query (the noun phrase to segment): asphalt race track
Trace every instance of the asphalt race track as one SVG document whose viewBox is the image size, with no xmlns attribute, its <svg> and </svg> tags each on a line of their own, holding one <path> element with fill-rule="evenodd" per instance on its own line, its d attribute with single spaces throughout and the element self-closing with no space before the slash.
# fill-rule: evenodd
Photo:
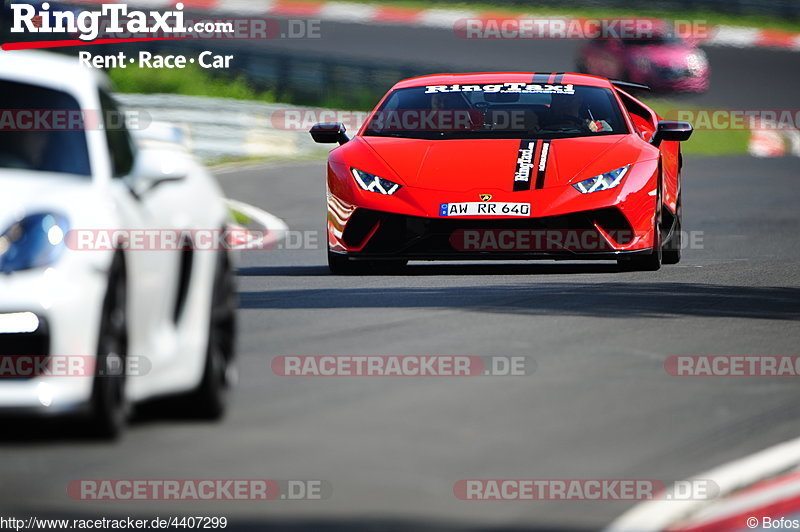
<svg viewBox="0 0 800 532">
<path fill-rule="evenodd" d="M 284 219 L 292 229 L 316 236 L 316 249 L 243 252 L 239 271 L 241 380 L 229 418 L 221 425 L 173 419 L 161 411 L 140 416 L 118 444 L 110 445 L 82 440 L 66 427 L 14 434 L 6 432 L 0 441 L 0 500 L 5 514 L 76 517 L 137 515 L 146 518 L 179 514 L 228 516 L 235 530 L 544 530 L 587 531 L 601 529 L 633 502 L 461 502 L 452 495 L 455 481 L 468 478 L 633 478 L 678 480 L 796 436 L 800 390 L 792 378 L 678 378 L 664 372 L 664 360 L 673 355 L 797 355 L 800 342 L 800 221 L 796 158 L 758 159 L 744 156 L 723 158 L 687 157 L 684 168 L 684 229 L 695 233 L 697 245 L 684 251 L 684 261 L 653 273 L 620 273 L 612 263 L 413 263 L 402 276 L 335 277 L 328 274 L 324 250 L 324 161 L 253 166 L 218 176 L 228 196 L 251 203 Z M 88 478 L 233 478 L 322 479 L 332 483 L 333 497 L 322 501 L 195 503 L 146 502 L 96 503 L 73 501 L 65 495 L 69 481 Z M 442 30 L 418 30 L 335 24 L 343 50 L 382 57 L 420 57 L 429 46 L 447 63 L 500 68 L 564 70 L 570 47 L 548 42 L 463 43 Z M 291 378 L 274 375 L 269 364 L 276 355 L 497 355 L 530 357 L 537 369 L 527 377 L 425 378 Z M 710 50 L 713 90 L 698 100 L 715 106 L 795 107 L 796 55 L 766 51 Z M 520 63 L 523 45 L 543 55 Z"/>
</svg>

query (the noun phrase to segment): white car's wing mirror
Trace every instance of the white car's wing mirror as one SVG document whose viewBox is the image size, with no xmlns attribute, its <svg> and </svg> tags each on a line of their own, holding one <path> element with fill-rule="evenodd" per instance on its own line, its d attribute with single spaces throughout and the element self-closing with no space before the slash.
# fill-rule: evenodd
<svg viewBox="0 0 800 532">
<path fill-rule="evenodd" d="M 131 174 L 127 180 L 132 190 L 136 196 L 141 196 L 161 184 L 180 181 L 186 178 L 189 173 L 188 161 L 181 154 L 171 150 L 149 149 L 145 148 L 138 152 Z"/>
</svg>

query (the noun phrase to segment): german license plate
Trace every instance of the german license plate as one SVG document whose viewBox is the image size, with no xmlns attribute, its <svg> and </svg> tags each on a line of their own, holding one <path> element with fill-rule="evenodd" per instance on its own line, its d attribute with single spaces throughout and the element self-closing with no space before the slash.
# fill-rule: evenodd
<svg viewBox="0 0 800 532">
<path fill-rule="evenodd" d="M 530 203 L 489 202 L 464 202 L 460 203 L 446 203 L 440 204 L 439 216 L 529 216 L 531 209 Z"/>
</svg>

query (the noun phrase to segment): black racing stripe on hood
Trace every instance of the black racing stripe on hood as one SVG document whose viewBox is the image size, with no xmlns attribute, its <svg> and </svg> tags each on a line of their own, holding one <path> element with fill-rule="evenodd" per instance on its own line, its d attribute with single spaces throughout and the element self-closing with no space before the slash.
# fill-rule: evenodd
<svg viewBox="0 0 800 532">
<path fill-rule="evenodd" d="M 550 140 L 544 140 L 539 150 L 537 149 L 538 157 L 535 163 L 536 173 L 536 181 L 535 188 L 540 189 L 544 188 L 546 169 L 550 151 Z"/>
<path fill-rule="evenodd" d="M 531 180 L 533 176 L 535 166 L 534 162 L 540 149 L 541 141 L 533 139 L 522 139 L 518 148 L 513 185 L 513 191 L 526 191 L 531 189 Z"/>
</svg>

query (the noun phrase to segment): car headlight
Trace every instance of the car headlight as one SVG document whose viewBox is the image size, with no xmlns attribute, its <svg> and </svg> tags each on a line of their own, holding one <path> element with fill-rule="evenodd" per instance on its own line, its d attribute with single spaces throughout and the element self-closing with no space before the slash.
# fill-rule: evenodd
<svg viewBox="0 0 800 532">
<path fill-rule="evenodd" d="M 401 185 L 361 170 L 352 167 L 352 173 L 358 185 L 364 190 L 387 195 L 391 195 L 398 191 L 401 187 Z"/>
<path fill-rule="evenodd" d="M 53 213 L 37 213 L 25 217 L 12 225 L 0 235 L 0 271 L 5 273 L 47 266 L 55 262 L 63 252 L 66 246 L 65 240 L 69 227 L 66 217 Z"/>
<path fill-rule="evenodd" d="M 687 66 L 692 73 L 696 74 L 702 71 L 707 68 L 708 62 L 706 57 L 704 53 L 700 52 L 695 52 L 687 57 Z"/>
<path fill-rule="evenodd" d="M 574 184 L 573 187 L 583 194 L 612 189 L 619 185 L 624 176 L 626 175 L 630 167 L 630 164 L 612 171 L 601 174 Z"/>
</svg>

